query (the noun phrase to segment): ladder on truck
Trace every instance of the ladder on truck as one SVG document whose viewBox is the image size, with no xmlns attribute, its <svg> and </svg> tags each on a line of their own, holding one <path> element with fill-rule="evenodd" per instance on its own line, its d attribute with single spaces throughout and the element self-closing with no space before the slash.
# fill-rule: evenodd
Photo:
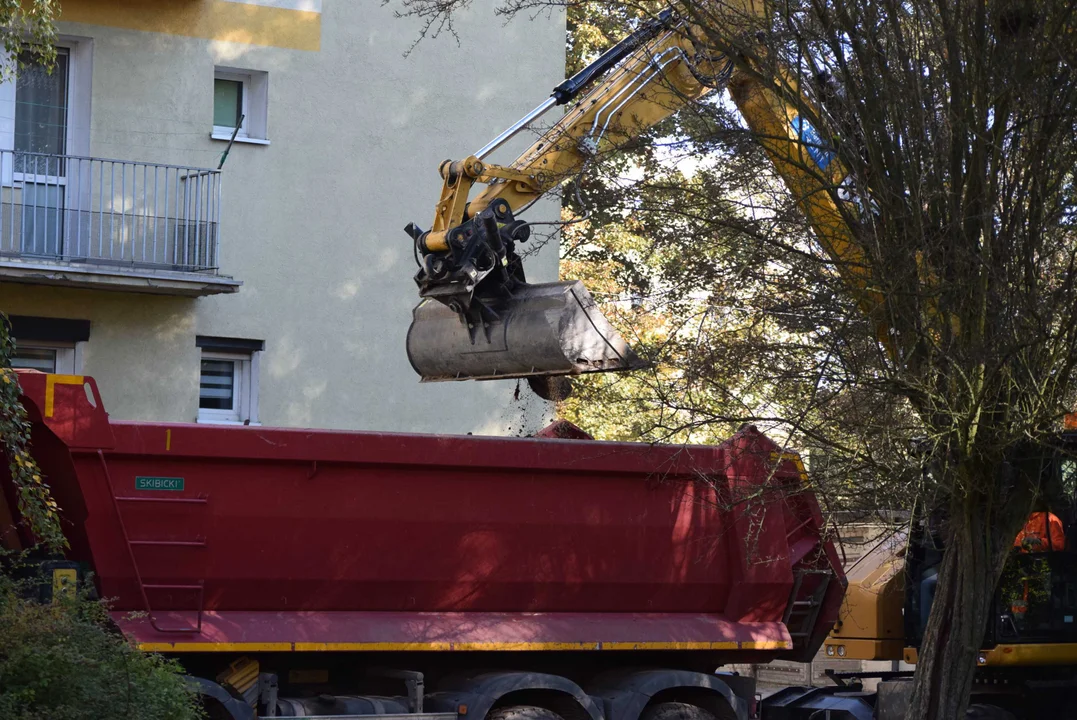
<svg viewBox="0 0 1077 720">
<path fill-rule="evenodd" d="M 148 583 L 144 581 L 137 558 L 136 548 L 176 548 L 180 550 L 203 552 L 206 546 L 206 536 L 202 533 L 189 539 L 159 538 L 152 537 L 132 539 L 125 522 L 122 506 L 148 503 L 175 508 L 189 508 L 202 511 L 204 521 L 207 514 L 208 496 L 204 494 L 194 497 L 153 497 L 133 495 L 117 495 L 108 468 L 103 451 L 99 450 L 98 455 L 107 483 L 130 562 L 151 627 L 160 633 L 201 633 L 204 604 L 205 586 L 204 576 L 196 583 L 178 584 Z M 196 617 L 193 625 L 170 626 L 159 624 L 150 601 L 150 594 L 159 592 L 180 593 L 190 593 L 197 597 Z M 172 610 L 164 612 L 188 613 L 192 610 Z"/>
<path fill-rule="evenodd" d="M 810 637 L 825 599 L 827 590 L 834 574 L 830 568 L 824 569 L 797 567 L 794 571 L 793 585 L 782 621 L 786 625 L 795 646 L 798 640 L 804 641 Z M 809 590 L 804 581 L 807 576 L 820 576 L 814 589 Z"/>
</svg>

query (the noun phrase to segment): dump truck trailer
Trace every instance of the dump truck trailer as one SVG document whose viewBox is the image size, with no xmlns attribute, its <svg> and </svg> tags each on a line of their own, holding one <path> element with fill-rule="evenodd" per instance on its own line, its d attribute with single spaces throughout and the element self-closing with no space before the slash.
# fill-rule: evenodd
<svg viewBox="0 0 1077 720">
<path fill-rule="evenodd" d="M 846 584 L 841 563 L 799 459 L 750 426 L 718 446 L 679 447 L 593 441 L 571 428 L 552 428 L 542 437 L 516 438 L 353 432 L 111 421 L 94 378 L 17 371 L 32 429 L 32 450 L 58 502 L 70 548 L 65 558 L 40 558 L 56 589 L 81 580 L 109 601 L 117 629 L 143 650 L 178 657 L 216 718 L 431 715 L 452 719 L 601 720 L 747 718 L 759 713 L 752 680 L 719 669 L 732 663 L 762 663 L 779 658 L 806 661 L 815 655 L 836 620 Z M 0 519 L 7 517 L 4 541 L 9 548 L 28 547 L 33 539 L 18 521 L 13 486 L 5 477 Z"/>
</svg>

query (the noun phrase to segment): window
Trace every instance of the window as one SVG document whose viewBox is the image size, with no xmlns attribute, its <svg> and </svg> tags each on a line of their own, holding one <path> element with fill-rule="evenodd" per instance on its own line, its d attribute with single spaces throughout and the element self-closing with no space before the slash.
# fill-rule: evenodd
<svg viewBox="0 0 1077 720">
<path fill-rule="evenodd" d="M 66 179 L 63 156 L 67 151 L 69 76 L 69 55 L 66 49 L 58 47 L 55 67 L 51 75 L 28 54 L 21 59 L 26 63 L 15 78 L 14 167 L 15 179 L 22 181 L 21 226 L 21 251 L 28 254 L 54 256 L 61 253 L 62 217 Z"/>
<path fill-rule="evenodd" d="M 63 169 L 54 166 L 46 170 L 41 159 L 36 170 L 33 165 L 34 159 L 25 153 L 37 153 L 49 155 L 88 155 L 89 149 L 90 107 L 93 43 L 91 38 L 64 36 L 57 38 L 56 66 L 50 75 L 29 54 L 20 58 L 26 65 L 0 83 L 0 149 L 17 153 L 15 172 L 33 175 L 63 175 Z M 9 160 L 3 170 L 4 185 L 12 182 L 12 168 Z"/>
<path fill-rule="evenodd" d="M 246 119 L 248 114 L 245 104 L 247 97 L 245 90 L 247 83 L 241 80 L 218 75 L 214 81 L 214 132 L 229 133 L 238 125 L 241 134 L 246 135 Z"/>
<path fill-rule="evenodd" d="M 1068 500 L 1072 501 L 1077 498 L 1077 460 L 1070 457 L 1064 457 L 1061 462 L 1061 484 L 1062 490 Z"/>
<path fill-rule="evenodd" d="M 72 374 L 77 374 L 76 365 L 76 343 L 50 343 L 29 341 L 24 343 L 18 342 L 10 362 L 13 368 L 32 369 L 47 373 Z"/>
<path fill-rule="evenodd" d="M 69 53 L 65 48 L 57 48 L 56 66 L 51 74 L 42 66 L 34 62 L 29 52 L 22 59 L 27 65 L 19 71 L 15 83 L 15 111 L 14 146 L 21 166 L 16 171 L 33 172 L 32 166 L 28 167 L 27 158 L 18 155 L 22 153 L 41 153 L 62 156 L 66 151 L 68 113 Z"/>
<path fill-rule="evenodd" d="M 258 397 L 259 359 L 264 343 L 259 341 L 201 336 L 197 336 L 196 343 L 201 350 L 200 369 L 198 423 L 258 424 Z"/>
<path fill-rule="evenodd" d="M 63 256 L 66 237 L 74 220 L 69 211 L 73 203 L 69 173 L 71 166 L 67 156 L 89 154 L 90 105 L 92 68 L 92 38 L 58 37 L 56 64 L 52 73 L 47 72 L 28 55 L 19 59 L 29 64 L 20 68 L 0 84 L 0 168 L 0 182 L 11 191 L 5 196 L 11 205 L 13 222 L 8 230 L 18 251 L 27 254 L 48 257 Z"/>
<path fill-rule="evenodd" d="M 13 315 L 9 317 L 11 325 L 10 332 L 15 344 L 15 350 L 11 360 L 14 368 L 31 369 L 49 373 L 76 374 L 82 373 L 82 351 L 90 333 L 90 321 L 84 320 Z"/>
<path fill-rule="evenodd" d="M 267 129 L 268 73 L 264 72 L 229 68 L 217 68 L 214 75 L 213 96 L 213 129 L 211 135 L 214 139 L 229 140 L 237 126 L 236 141 L 268 144 Z"/>
</svg>

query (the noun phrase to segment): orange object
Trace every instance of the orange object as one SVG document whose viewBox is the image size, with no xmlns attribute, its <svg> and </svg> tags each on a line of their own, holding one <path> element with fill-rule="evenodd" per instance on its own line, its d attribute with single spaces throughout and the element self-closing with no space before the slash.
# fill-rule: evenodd
<svg viewBox="0 0 1077 720">
<path fill-rule="evenodd" d="M 1044 552 L 1064 550 L 1066 542 L 1062 523 L 1058 517 L 1052 513 L 1046 512 L 1036 512 L 1031 514 L 1026 524 L 1016 537 L 1014 545 L 1020 552 Z"/>
</svg>

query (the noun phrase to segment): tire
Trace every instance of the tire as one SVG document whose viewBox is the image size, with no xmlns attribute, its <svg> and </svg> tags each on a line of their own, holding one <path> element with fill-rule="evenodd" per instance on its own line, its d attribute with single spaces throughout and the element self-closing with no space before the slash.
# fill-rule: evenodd
<svg viewBox="0 0 1077 720">
<path fill-rule="evenodd" d="M 486 715 L 486 720 L 564 720 L 560 715 L 543 707 L 533 706 L 518 705 L 493 709 Z"/>
<path fill-rule="evenodd" d="M 1017 720 L 1016 716 L 1009 711 L 998 706 L 988 704 L 976 703 L 969 706 L 965 716 L 966 720 Z"/>
<path fill-rule="evenodd" d="M 640 720 L 718 720 L 714 714 L 708 710 L 694 705 L 678 702 L 662 702 L 650 706 L 644 709 L 640 716 Z"/>
</svg>

